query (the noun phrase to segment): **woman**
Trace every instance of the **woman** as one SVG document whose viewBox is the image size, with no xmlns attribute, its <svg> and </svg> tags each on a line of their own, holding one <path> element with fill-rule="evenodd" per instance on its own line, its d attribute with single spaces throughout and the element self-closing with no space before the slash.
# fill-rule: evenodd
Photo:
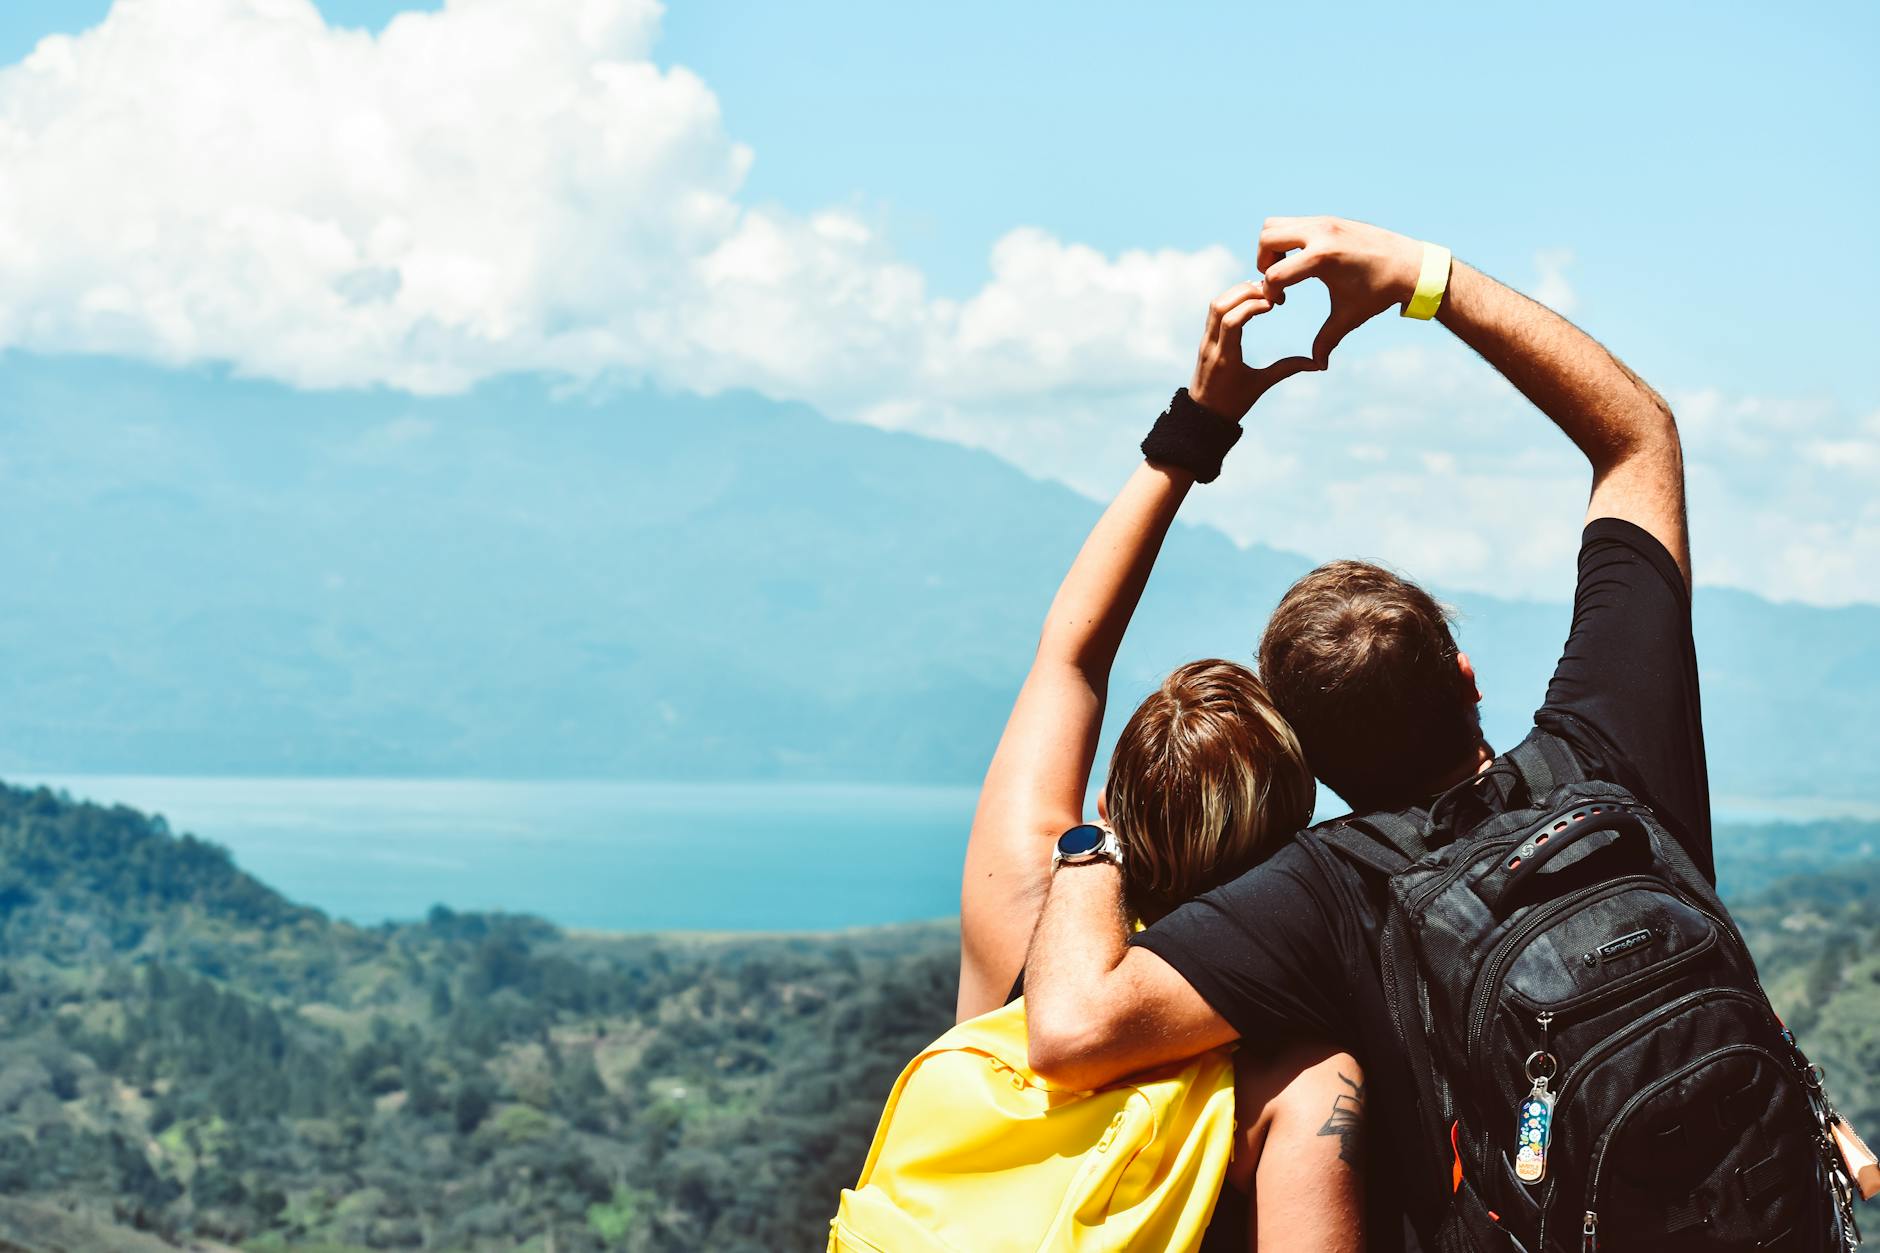
<svg viewBox="0 0 1880 1253">
<path fill-rule="evenodd" d="M 1100 519 L 1056 594 L 1038 648 L 982 787 L 965 862 L 962 892 L 962 964 L 957 1013 L 962 1021 L 1000 1006 L 1011 995 L 1048 886 L 1056 838 L 1081 819 L 1113 661 L 1159 548 L 1196 474 L 1174 464 L 1143 463 Z M 1126 898 L 1135 916 L 1148 924 L 1181 901 L 1235 877 L 1310 819 L 1314 787 L 1295 738 L 1250 670 L 1226 661 L 1202 661 L 1179 668 L 1134 712 L 1118 740 L 1097 809 L 1122 844 Z M 1236 1058 L 1237 1144 L 1228 1182 L 1247 1199 L 1218 1204 L 1207 1247 L 1354 1251 L 1362 1248 L 1355 1115 L 1362 1098 L 1362 1074 L 1349 1054 L 1303 1042 L 1261 1055 L 1244 1049 Z M 1314 366 L 1310 358 L 1289 358 L 1257 371 L 1243 364 L 1240 339 L 1246 322 L 1271 307 L 1260 284 L 1242 282 L 1212 303 L 1188 397 L 1221 421 L 1237 422 L 1275 383 Z"/>
</svg>

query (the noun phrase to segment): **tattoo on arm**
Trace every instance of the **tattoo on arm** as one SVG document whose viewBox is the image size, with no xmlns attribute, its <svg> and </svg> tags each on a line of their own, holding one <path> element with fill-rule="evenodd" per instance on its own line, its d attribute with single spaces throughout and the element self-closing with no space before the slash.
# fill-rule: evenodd
<svg viewBox="0 0 1880 1253">
<path fill-rule="evenodd" d="M 1364 1093 L 1364 1085 L 1340 1073 L 1338 1078 L 1352 1090 L 1347 1093 L 1340 1093 L 1335 1099 L 1328 1119 L 1316 1134 L 1322 1136 L 1336 1136 L 1340 1139 L 1339 1156 L 1342 1161 L 1356 1169 L 1360 1164 L 1360 1156 Z"/>
</svg>

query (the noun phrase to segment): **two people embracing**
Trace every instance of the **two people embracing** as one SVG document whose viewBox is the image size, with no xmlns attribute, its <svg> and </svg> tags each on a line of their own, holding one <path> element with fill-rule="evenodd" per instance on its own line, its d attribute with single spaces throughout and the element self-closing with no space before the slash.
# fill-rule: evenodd
<svg viewBox="0 0 1880 1253">
<path fill-rule="evenodd" d="M 949 1132 L 945 1090 L 917 1127 L 891 1103 L 859 1190 L 896 1217 L 871 1237 L 866 1218 L 837 1218 L 834 1249 L 1149 1248 L 1478 1251 L 1835 1249 L 1853 1246 L 1848 1180 L 1828 1147 L 1836 1115 L 1761 992 L 1748 953 L 1716 894 L 1679 435 L 1668 404 L 1615 356 L 1561 316 L 1427 244 L 1359 222 L 1323 218 L 1269 218 L 1258 240 L 1262 281 L 1237 284 L 1211 304 L 1194 374 L 1143 443 L 1145 459 L 1101 517 L 1061 585 L 980 795 L 962 880 L 961 1028 L 1005 1020 L 1010 1049 L 962 1036 L 953 1052 L 985 1059 L 1021 1098 L 972 1131 Z M 1570 627 L 1529 735 L 1503 753 L 1483 738 L 1477 673 L 1438 601 L 1395 572 L 1357 560 L 1321 565 L 1286 592 L 1259 638 L 1257 672 L 1229 660 L 1198 660 L 1171 673 L 1123 725 L 1091 824 L 1082 814 L 1114 659 L 1168 528 L 1193 485 L 1212 481 L 1260 397 L 1292 375 L 1324 368 L 1340 339 L 1397 305 L 1440 323 L 1500 372 L 1581 450 L 1592 471 Z M 1079 1096 L 1151 1087 L 1201 1056 L 1224 1058 L 1212 1080 L 1228 1119 L 1160 1118 L 1147 1136 L 1226 1139 L 1216 1159 L 1160 1150 L 1135 1155 L 1139 1194 L 1210 1192 L 1150 1244 L 1142 1223 L 1116 1220 L 1130 1166 L 1065 1174 L 1085 1195 L 1035 1197 L 1035 1225 L 1000 1217 L 1002 1171 L 1107 1151 L 1122 1119 L 1072 1121 Z M 1312 353 L 1254 370 L 1241 359 L 1242 332 L 1306 278 L 1326 284 L 1332 309 Z M 1353 811 L 1314 827 L 1315 776 Z M 1045 1126 L 1085 1127 L 1044 1151 L 1009 1152 Z M 940 1189 L 895 1183 L 947 1160 Z M 917 1061 L 895 1093 L 918 1089 Z"/>
</svg>

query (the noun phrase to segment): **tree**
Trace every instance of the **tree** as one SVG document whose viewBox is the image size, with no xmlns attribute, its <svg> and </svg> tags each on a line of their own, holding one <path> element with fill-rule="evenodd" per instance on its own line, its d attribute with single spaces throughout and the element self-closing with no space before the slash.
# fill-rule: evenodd
<svg viewBox="0 0 1880 1253">
<path fill-rule="evenodd" d="M 459 1085 L 452 1103 L 452 1117 L 458 1134 L 467 1135 L 477 1129 L 488 1115 L 493 1103 L 493 1093 L 488 1080 L 479 1075 L 466 1080 Z"/>
</svg>

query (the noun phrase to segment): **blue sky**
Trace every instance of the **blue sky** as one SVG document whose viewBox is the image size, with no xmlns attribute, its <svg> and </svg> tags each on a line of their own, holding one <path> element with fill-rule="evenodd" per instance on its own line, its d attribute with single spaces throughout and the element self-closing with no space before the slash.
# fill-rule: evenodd
<svg viewBox="0 0 1880 1253">
<path fill-rule="evenodd" d="M 25 56 L 40 39 L 49 34 L 74 34 L 96 25 L 109 12 L 113 0 L 17 0 L 0 9 L 0 64 L 15 62 Z M 317 7 L 330 24 L 379 30 L 397 13 L 409 10 L 442 8 L 442 4 L 388 3 L 378 0 L 322 0 Z"/>
<path fill-rule="evenodd" d="M 752 388 L 848 418 L 960 440 L 1100 496 L 1131 459 L 1132 432 L 1184 375 L 1201 298 L 1247 270 L 1257 222 L 1268 213 L 1338 212 L 1432 239 L 1572 314 L 1672 397 L 1687 425 L 1701 579 L 1811 600 L 1880 600 L 1880 371 L 1873 348 L 1880 83 L 1865 60 L 1880 43 L 1880 7 L 1731 5 L 1160 6 L 675 2 L 662 13 L 642 0 L 468 0 L 385 30 L 406 5 L 325 0 L 323 30 L 303 0 L 16 0 L 0 14 L 1 126 L 14 122 L 14 200 L 0 187 L 0 348 L 220 363 L 315 390 L 363 385 L 450 392 L 512 369 L 640 380 L 673 390 Z M 1193 514 L 1234 534 L 1321 555 L 1361 549 L 1457 585 L 1542 594 L 1561 585 L 1582 478 L 1568 450 L 1435 329 L 1382 318 L 1343 349 L 1331 375 L 1278 392 L 1236 461 L 1240 488 L 1198 500 Z M 1310 337 L 1309 309 L 1291 306 L 1261 345 L 1275 356 Z M 86 33 L 68 49 L 22 61 L 44 35 Z"/>
<path fill-rule="evenodd" d="M 758 151 L 749 193 L 803 210 L 848 198 L 885 214 L 900 248 L 958 295 L 982 279 L 988 242 L 1017 222 L 1103 247 L 1243 245 L 1251 225 L 1270 212 L 1335 212 L 1446 239 L 1490 271 L 1518 278 L 1536 247 L 1572 247 L 1576 286 L 1601 291 L 1600 330 L 1655 366 L 1730 387 L 1848 387 L 1880 400 L 1870 305 L 1880 266 L 1880 233 L 1872 230 L 1880 167 L 1872 152 L 1880 89 L 1870 58 L 1880 43 L 1880 7 L 1862 3 L 1781 7 L 1740 4 L 1344 4 L 1308 11 L 1257 4 L 1106 5 L 959 3 L 943 10 L 842 0 L 783 6 L 712 0 L 670 6 L 660 54 L 699 70 L 718 92 L 735 132 Z"/>
</svg>

